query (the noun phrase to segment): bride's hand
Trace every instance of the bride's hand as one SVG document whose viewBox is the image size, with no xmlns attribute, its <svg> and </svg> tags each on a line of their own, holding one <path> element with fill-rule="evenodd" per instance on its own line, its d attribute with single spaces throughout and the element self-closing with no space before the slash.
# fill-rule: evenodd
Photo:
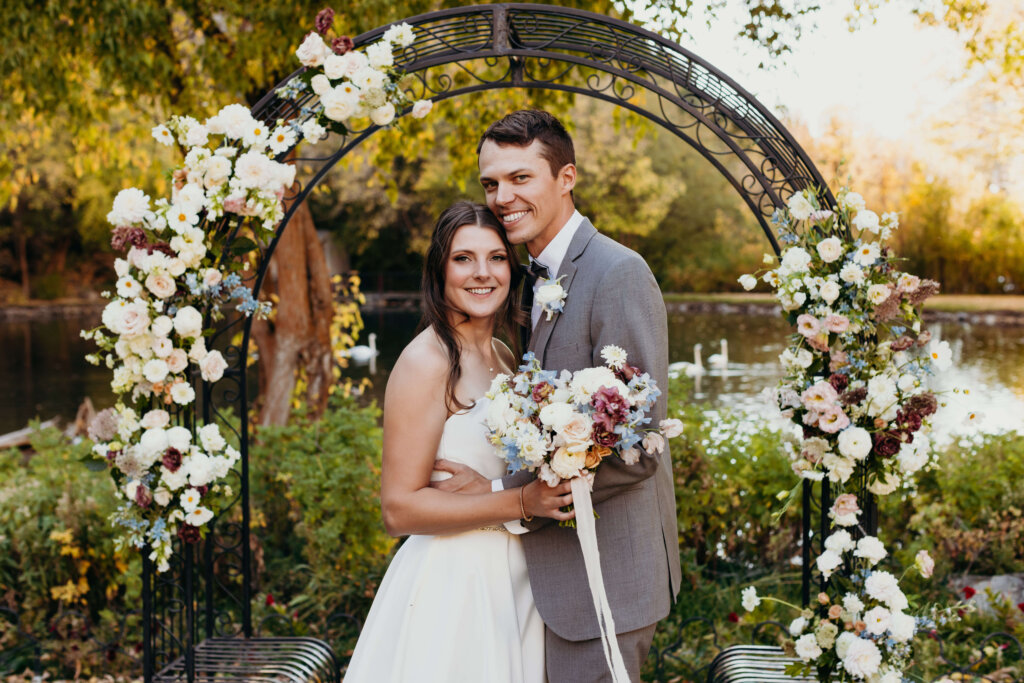
<svg viewBox="0 0 1024 683">
<path fill-rule="evenodd" d="M 444 459 L 437 459 L 434 464 L 433 470 L 453 474 L 450 478 L 430 482 L 430 487 L 446 492 L 451 492 L 469 494 L 491 493 L 491 482 L 467 465 Z"/>
<path fill-rule="evenodd" d="M 553 488 L 541 480 L 537 479 L 525 485 L 523 492 L 523 504 L 527 515 L 545 517 L 561 521 L 573 519 L 575 515 L 575 509 L 565 512 L 561 509 L 572 504 L 571 482 L 567 481 L 562 482 Z"/>
</svg>

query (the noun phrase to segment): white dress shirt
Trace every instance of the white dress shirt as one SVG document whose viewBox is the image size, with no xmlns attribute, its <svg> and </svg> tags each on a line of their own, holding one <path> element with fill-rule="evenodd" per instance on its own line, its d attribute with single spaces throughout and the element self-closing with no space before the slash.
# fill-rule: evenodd
<svg viewBox="0 0 1024 683">
<path fill-rule="evenodd" d="M 566 255 L 572 239 L 584 218 L 577 209 L 551 241 L 534 260 L 533 256 L 530 260 L 538 262 L 546 267 L 551 278 L 555 278 Z M 533 286 L 534 294 L 534 301 L 531 313 L 532 328 L 536 327 L 542 313 L 542 309 L 536 298 L 537 289 L 545 283 L 539 277 Z M 506 527 L 512 534 L 521 534 L 529 531 L 517 520 L 504 523 Z M 497 478 L 491 482 L 492 493 L 504 490 L 502 480 Z"/>
</svg>

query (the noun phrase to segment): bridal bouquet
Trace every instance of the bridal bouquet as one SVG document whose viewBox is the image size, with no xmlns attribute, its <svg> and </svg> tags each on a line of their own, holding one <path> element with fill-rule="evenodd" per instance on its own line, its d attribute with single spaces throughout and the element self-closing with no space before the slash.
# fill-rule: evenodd
<svg viewBox="0 0 1024 683">
<path fill-rule="evenodd" d="M 508 463 L 510 473 L 524 469 L 537 472 L 538 477 L 550 485 L 580 477 L 592 488 L 596 470 L 603 459 L 615 453 L 627 464 L 635 464 L 640 456 L 638 444 L 651 453 L 661 453 L 666 440 L 682 432 L 682 423 L 676 419 L 662 420 L 659 431 L 643 429 L 651 420 L 647 416 L 660 391 L 649 375 L 626 363 L 627 357 L 624 349 L 609 345 L 600 352 L 607 365 L 570 372 L 543 370 L 532 352 L 526 354 L 518 372 L 511 376 L 502 373 L 495 377 L 487 395 L 491 400 L 485 420 L 492 443 Z"/>
<path fill-rule="evenodd" d="M 663 452 L 666 437 L 678 436 L 684 428 L 679 419 L 662 420 L 657 431 L 645 428 L 650 421 L 648 414 L 661 392 L 648 374 L 628 364 L 625 350 L 611 344 L 600 351 L 606 365 L 569 372 L 544 371 L 532 352 L 527 353 L 517 373 L 511 376 L 502 374 L 495 377 L 486 396 L 491 400 L 485 420 L 492 443 L 508 462 L 510 472 L 524 470 L 535 471 L 540 479 L 553 486 L 564 480 L 570 480 L 577 524 L 567 523 L 576 527 L 606 659 L 613 683 L 628 683 L 629 677 L 618 645 L 613 617 L 603 582 L 591 496 L 595 472 L 603 460 L 614 453 L 628 464 L 635 464 L 641 456 L 638 444 L 651 454 Z"/>
<path fill-rule="evenodd" d="M 797 477 L 818 481 L 828 478 L 836 502 L 825 513 L 832 522 L 814 566 L 828 582 L 815 610 L 804 610 L 790 627 L 794 653 L 804 661 L 790 673 L 817 673 L 820 680 L 899 681 L 911 655 L 911 640 L 917 632 L 949 619 L 948 611 L 913 617 L 897 577 L 877 566 L 889 554 L 881 540 L 861 528 L 864 489 L 878 496 L 890 494 L 920 471 L 936 464 L 928 432 L 940 401 L 926 385 L 927 377 L 952 366 L 951 348 L 922 328 L 918 307 L 939 289 L 938 283 L 900 271 L 886 242 L 899 225 L 896 213 L 877 214 L 867 209 L 861 195 L 842 189 L 835 207 L 823 207 L 809 189 L 795 194 L 772 218 L 784 246 L 778 266 L 760 274 L 770 286 L 795 332 L 780 359 L 787 374 L 779 387 L 769 393 L 784 415 L 800 427 L 802 438 L 792 453 L 792 468 Z M 917 558 L 916 570 L 927 579 L 931 574 L 933 562 L 924 551 Z M 744 607 L 752 612 L 761 600 L 751 586 L 744 593 Z M 748 291 L 757 285 L 756 275 L 744 275 L 739 280 Z"/>
</svg>

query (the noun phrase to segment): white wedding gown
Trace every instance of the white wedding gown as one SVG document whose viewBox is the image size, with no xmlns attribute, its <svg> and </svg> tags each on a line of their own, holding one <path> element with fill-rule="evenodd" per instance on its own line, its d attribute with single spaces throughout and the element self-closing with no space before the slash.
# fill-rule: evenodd
<svg viewBox="0 0 1024 683">
<path fill-rule="evenodd" d="M 362 630 L 344 680 L 348 683 L 544 683 L 544 627 L 533 600 L 520 538 L 503 530 L 488 528 L 450 534 L 410 536 L 400 548 L 385 574 Z M 482 397 L 472 408 L 452 415 L 445 423 L 436 457 L 467 464 L 488 479 L 500 478 L 507 467 L 488 441 L 483 419 L 487 399 Z"/>
</svg>

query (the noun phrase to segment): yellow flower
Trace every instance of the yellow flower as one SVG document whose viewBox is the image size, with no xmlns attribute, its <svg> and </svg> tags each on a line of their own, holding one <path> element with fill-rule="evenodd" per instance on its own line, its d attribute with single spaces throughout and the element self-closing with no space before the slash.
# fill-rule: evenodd
<svg viewBox="0 0 1024 683">
<path fill-rule="evenodd" d="M 59 530 L 53 530 L 49 536 L 50 540 L 56 541 L 62 544 L 71 544 L 73 541 L 73 533 L 69 530 L 57 531 Z"/>
</svg>

